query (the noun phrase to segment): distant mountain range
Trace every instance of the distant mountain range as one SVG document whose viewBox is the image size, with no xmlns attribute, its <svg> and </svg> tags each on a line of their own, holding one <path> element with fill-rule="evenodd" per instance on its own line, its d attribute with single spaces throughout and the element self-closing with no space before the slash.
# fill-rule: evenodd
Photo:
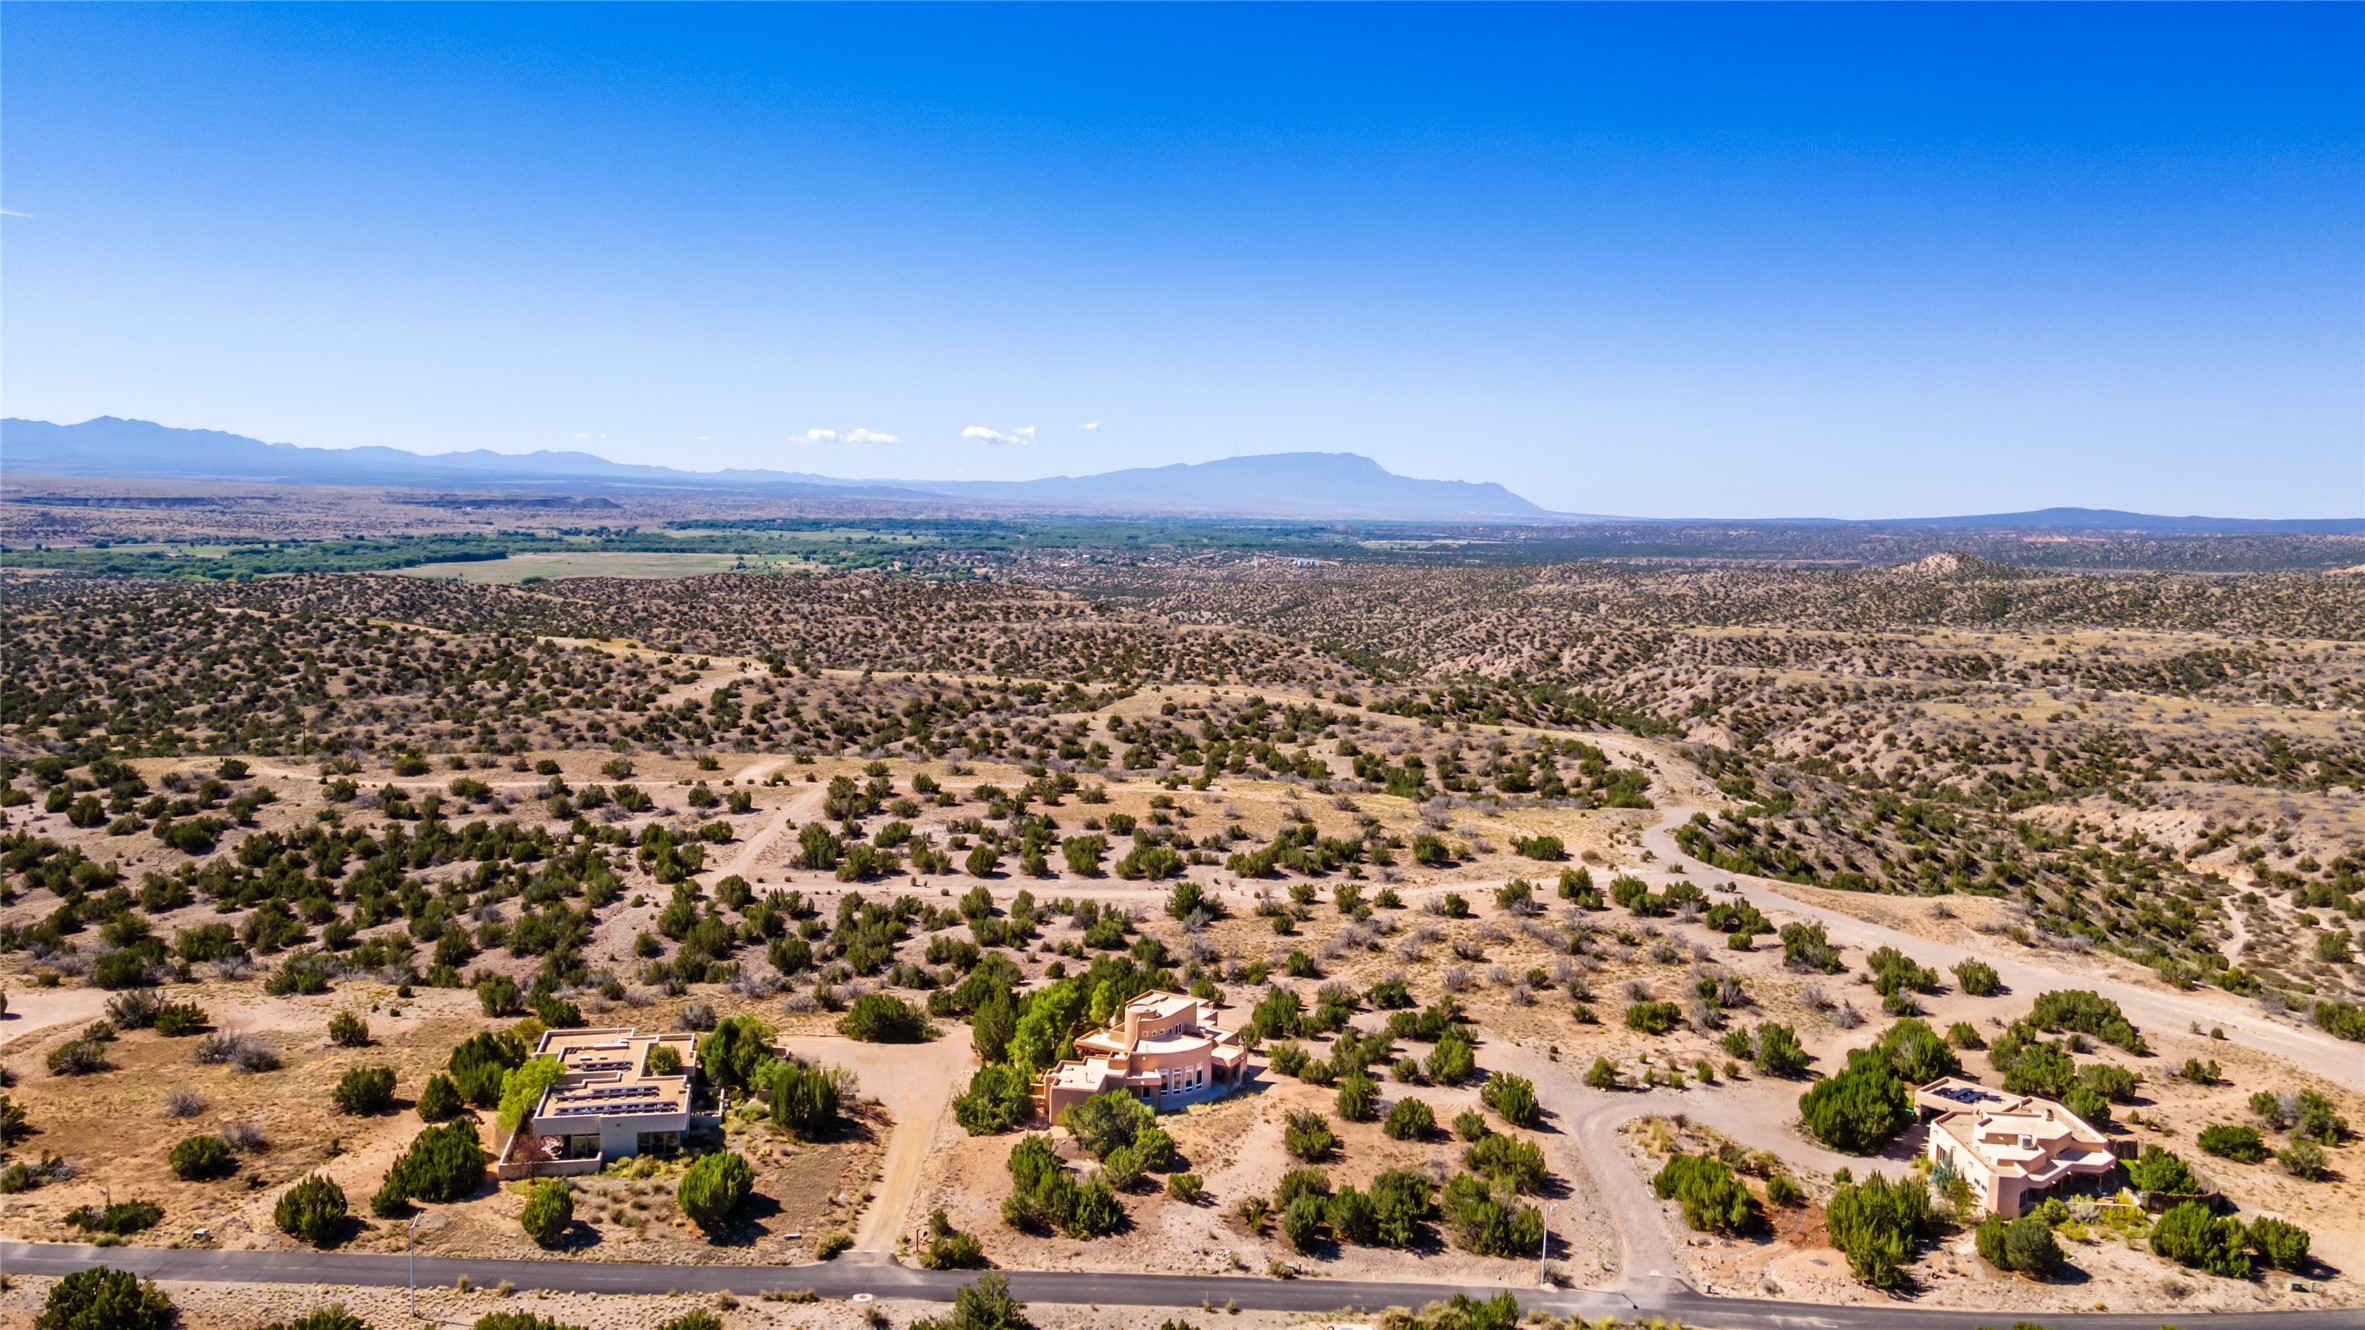
<svg viewBox="0 0 2365 1330">
<path fill-rule="evenodd" d="M 517 486 L 568 483 L 610 486 L 756 489 L 800 497 L 938 502 L 948 500 L 1089 513 L 1136 512 L 1217 516 L 1478 522 L 1550 521 L 1554 515 L 1497 484 L 1415 479 L 1392 474 L 1367 457 L 1342 453 L 1280 453 L 1031 481 L 849 480 L 805 473 L 735 469 L 707 472 L 618 463 L 584 452 L 498 453 L 482 450 L 428 456 L 386 447 L 327 449 L 268 443 L 218 431 L 178 429 L 143 421 L 104 417 L 71 425 L 11 418 L 0 420 L 0 467 L 18 474 L 92 475 L 352 485 Z"/>
<path fill-rule="evenodd" d="M 1393 474 L 1371 459 L 1351 453 L 1298 452 L 1239 456 L 1214 461 L 1023 481 L 854 480 L 796 472 L 737 469 L 703 472 L 619 463 L 582 451 L 505 454 L 484 450 L 426 455 L 388 447 L 331 449 L 269 443 L 225 432 L 174 428 L 144 421 L 101 417 L 71 425 L 14 418 L 0 419 L 0 469 L 16 474 L 195 479 L 336 485 L 519 488 L 723 488 L 819 499 L 981 504 L 1078 513 L 1147 513 L 1186 516 L 1533 524 L 1643 520 L 1552 513 L 1497 484 L 1415 479 Z M 2160 534 L 2365 534 L 2365 519 L 2265 520 L 2153 515 L 2114 510 L 2059 507 L 2026 512 L 1904 519 L 1870 525 Z"/>
</svg>

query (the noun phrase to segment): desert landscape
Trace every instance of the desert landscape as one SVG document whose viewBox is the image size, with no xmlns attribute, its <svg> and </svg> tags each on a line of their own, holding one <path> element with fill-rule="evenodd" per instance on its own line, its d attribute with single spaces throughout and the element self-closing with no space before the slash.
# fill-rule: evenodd
<svg viewBox="0 0 2365 1330">
<path fill-rule="evenodd" d="M 937 1314 L 894 1281 L 915 1271 L 1196 1279 L 1206 1308 L 1038 1294 L 1037 1324 L 1494 1324 L 1492 1311 L 1745 1325 L 1750 1305 L 1957 1309 L 1991 1315 L 2284 1313 L 2365 1305 L 2365 1214 L 2354 1194 L 2365 1105 L 2365 980 L 2357 966 L 2365 584 L 2344 573 L 2061 572 L 1952 551 L 1844 566 L 1542 562 L 1470 532 L 1449 557 L 1284 558 L 1222 540 L 1025 550 L 894 520 L 908 566 L 769 565 L 608 575 L 525 551 L 457 580 L 425 567 L 157 579 L 83 566 L 120 537 L 235 560 L 236 495 L 173 509 L 42 508 L 47 489 L 8 496 L 10 522 L 81 543 L 13 552 L 1 605 L 6 1131 L 0 1229 L 17 1242 L 170 1254 L 335 1252 L 552 1272 L 422 1286 L 421 1315 L 459 1324 L 511 1309 L 576 1325 L 907 1325 Z M 524 1166 L 549 1035 L 578 1029 L 687 1033 L 696 1048 L 687 1131 L 559 1178 Z M 2107 1140 L 2109 1167 L 2004 1220 L 1925 1144 L 1933 1125 L 1898 1097 L 1949 1076 L 2066 1105 Z M 1123 1089 L 1045 1117 L 1034 1080 L 1159 992 L 1195 1000 L 1247 1056 L 1239 1079 L 1153 1114 Z M 401 1288 L 177 1279 L 159 1269 L 189 1325 L 251 1327 L 339 1301 L 367 1324 L 396 1321 Z M 618 1264 L 697 1271 L 702 1284 L 601 1294 L 567 1281 Z M 52 1284 L 12 1276 L 0 1315 L 27 1322 Z M 1393 1287 L 1465 1290 L 1465 1307 L 1367 1297 Z M 838 548 L 861 548 L 862 518 L 831 514 Z M 351 558 L 295 541 L 273 559 Z"/>
</svg>

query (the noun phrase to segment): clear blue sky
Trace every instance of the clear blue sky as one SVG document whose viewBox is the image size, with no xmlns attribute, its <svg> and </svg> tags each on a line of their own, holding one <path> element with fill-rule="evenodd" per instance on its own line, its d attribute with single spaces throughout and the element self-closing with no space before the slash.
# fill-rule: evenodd
<svg viewBox="0 0 2365 1330">
<path fill-rule="evenodd" d="M 1920 515 L 2072 504 L 2263 517 L 2365 513 L 2365 7 L 2346 5 L 919 7 L 9 5 L 0 55 L 0 376 L 7 414 L 68 421 L 109 413 L 323 446 L 587 448 L 624 460 L 881 476 L 1019 477 L 1289 449 L 1354 450 L 1410 475 L 1496 480 L 1559 510 L 1657 515 Z"/>
</svg>

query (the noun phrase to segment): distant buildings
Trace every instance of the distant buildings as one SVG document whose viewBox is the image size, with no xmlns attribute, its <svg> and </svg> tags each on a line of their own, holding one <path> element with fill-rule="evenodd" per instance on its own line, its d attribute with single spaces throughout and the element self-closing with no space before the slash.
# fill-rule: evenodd
<svg viewBox="0 0 2365 1330">
<path fill-rule="evenodd" d="M 1923 1087 L 1915 1093 L 1916 1106 L 1929 1122 L 1928 1153 L 1934 1164 L 1950 1166 L 1981 1197 L 1990 1213 L 2017 1218 L 2055 1187 L 2075 1177 L 2107 1177 L 2119 1164 L 2105 1136 L 2061 1104 L 2033 1096 L 2005 1094 L 1961 1078 L 1947 1078 Z"/>
<path fill-rule="evenodd" d="M 1221 1095 L 1238 1084 L 1247 1066 L 1247 1050 L 1238 1031 L 1218 1029 L 1214 1004 L 1185 995 L 1152 990 L 1128 1001 L 1117 1024 L 1079 1036 L 1074 1043 L 1080 1058 L 1060 1063 L 1039 1076 L 1033 1093 L 1037 1110 L 1054 1122 L 1066 1108 L 1096 1094 L 1119 1089 L 1131 1092 L 1155 1109 L 1165 1110 Z"/>
<path fill-rule="evenodd" d="M 498 1169 L 501 1178 L 598 1172 L 606 1161 L 641 1154 L 671 1154 L 691 1124 L 691 1076 L 696 1066 L 696 1036 L 689 1034 L 637 1034 L 628 1028 L 553 1030 L 544 1034 L 534 1056 L 558 1059 L 565 1076 L 547 1091 L 523 1127 L 506 1146 Z"/>
</svg>

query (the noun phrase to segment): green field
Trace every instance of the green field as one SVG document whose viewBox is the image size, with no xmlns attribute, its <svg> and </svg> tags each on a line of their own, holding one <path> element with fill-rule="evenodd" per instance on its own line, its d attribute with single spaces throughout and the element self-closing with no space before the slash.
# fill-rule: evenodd
<svg viewBox="0 0 2365 1330">
<path fill-rule="evenodd" d="M 652 579 L 677 578 L 735 571 L 760 572 L 804 571 L 812 566 L 794 558 L 724 553 L 588 551 L 519 552 L 502 559 L 420 564 L 396 570 L 395 575 L 514 585 L 531 578 L 552 580 L 585 577 Z"/>
</svg>

